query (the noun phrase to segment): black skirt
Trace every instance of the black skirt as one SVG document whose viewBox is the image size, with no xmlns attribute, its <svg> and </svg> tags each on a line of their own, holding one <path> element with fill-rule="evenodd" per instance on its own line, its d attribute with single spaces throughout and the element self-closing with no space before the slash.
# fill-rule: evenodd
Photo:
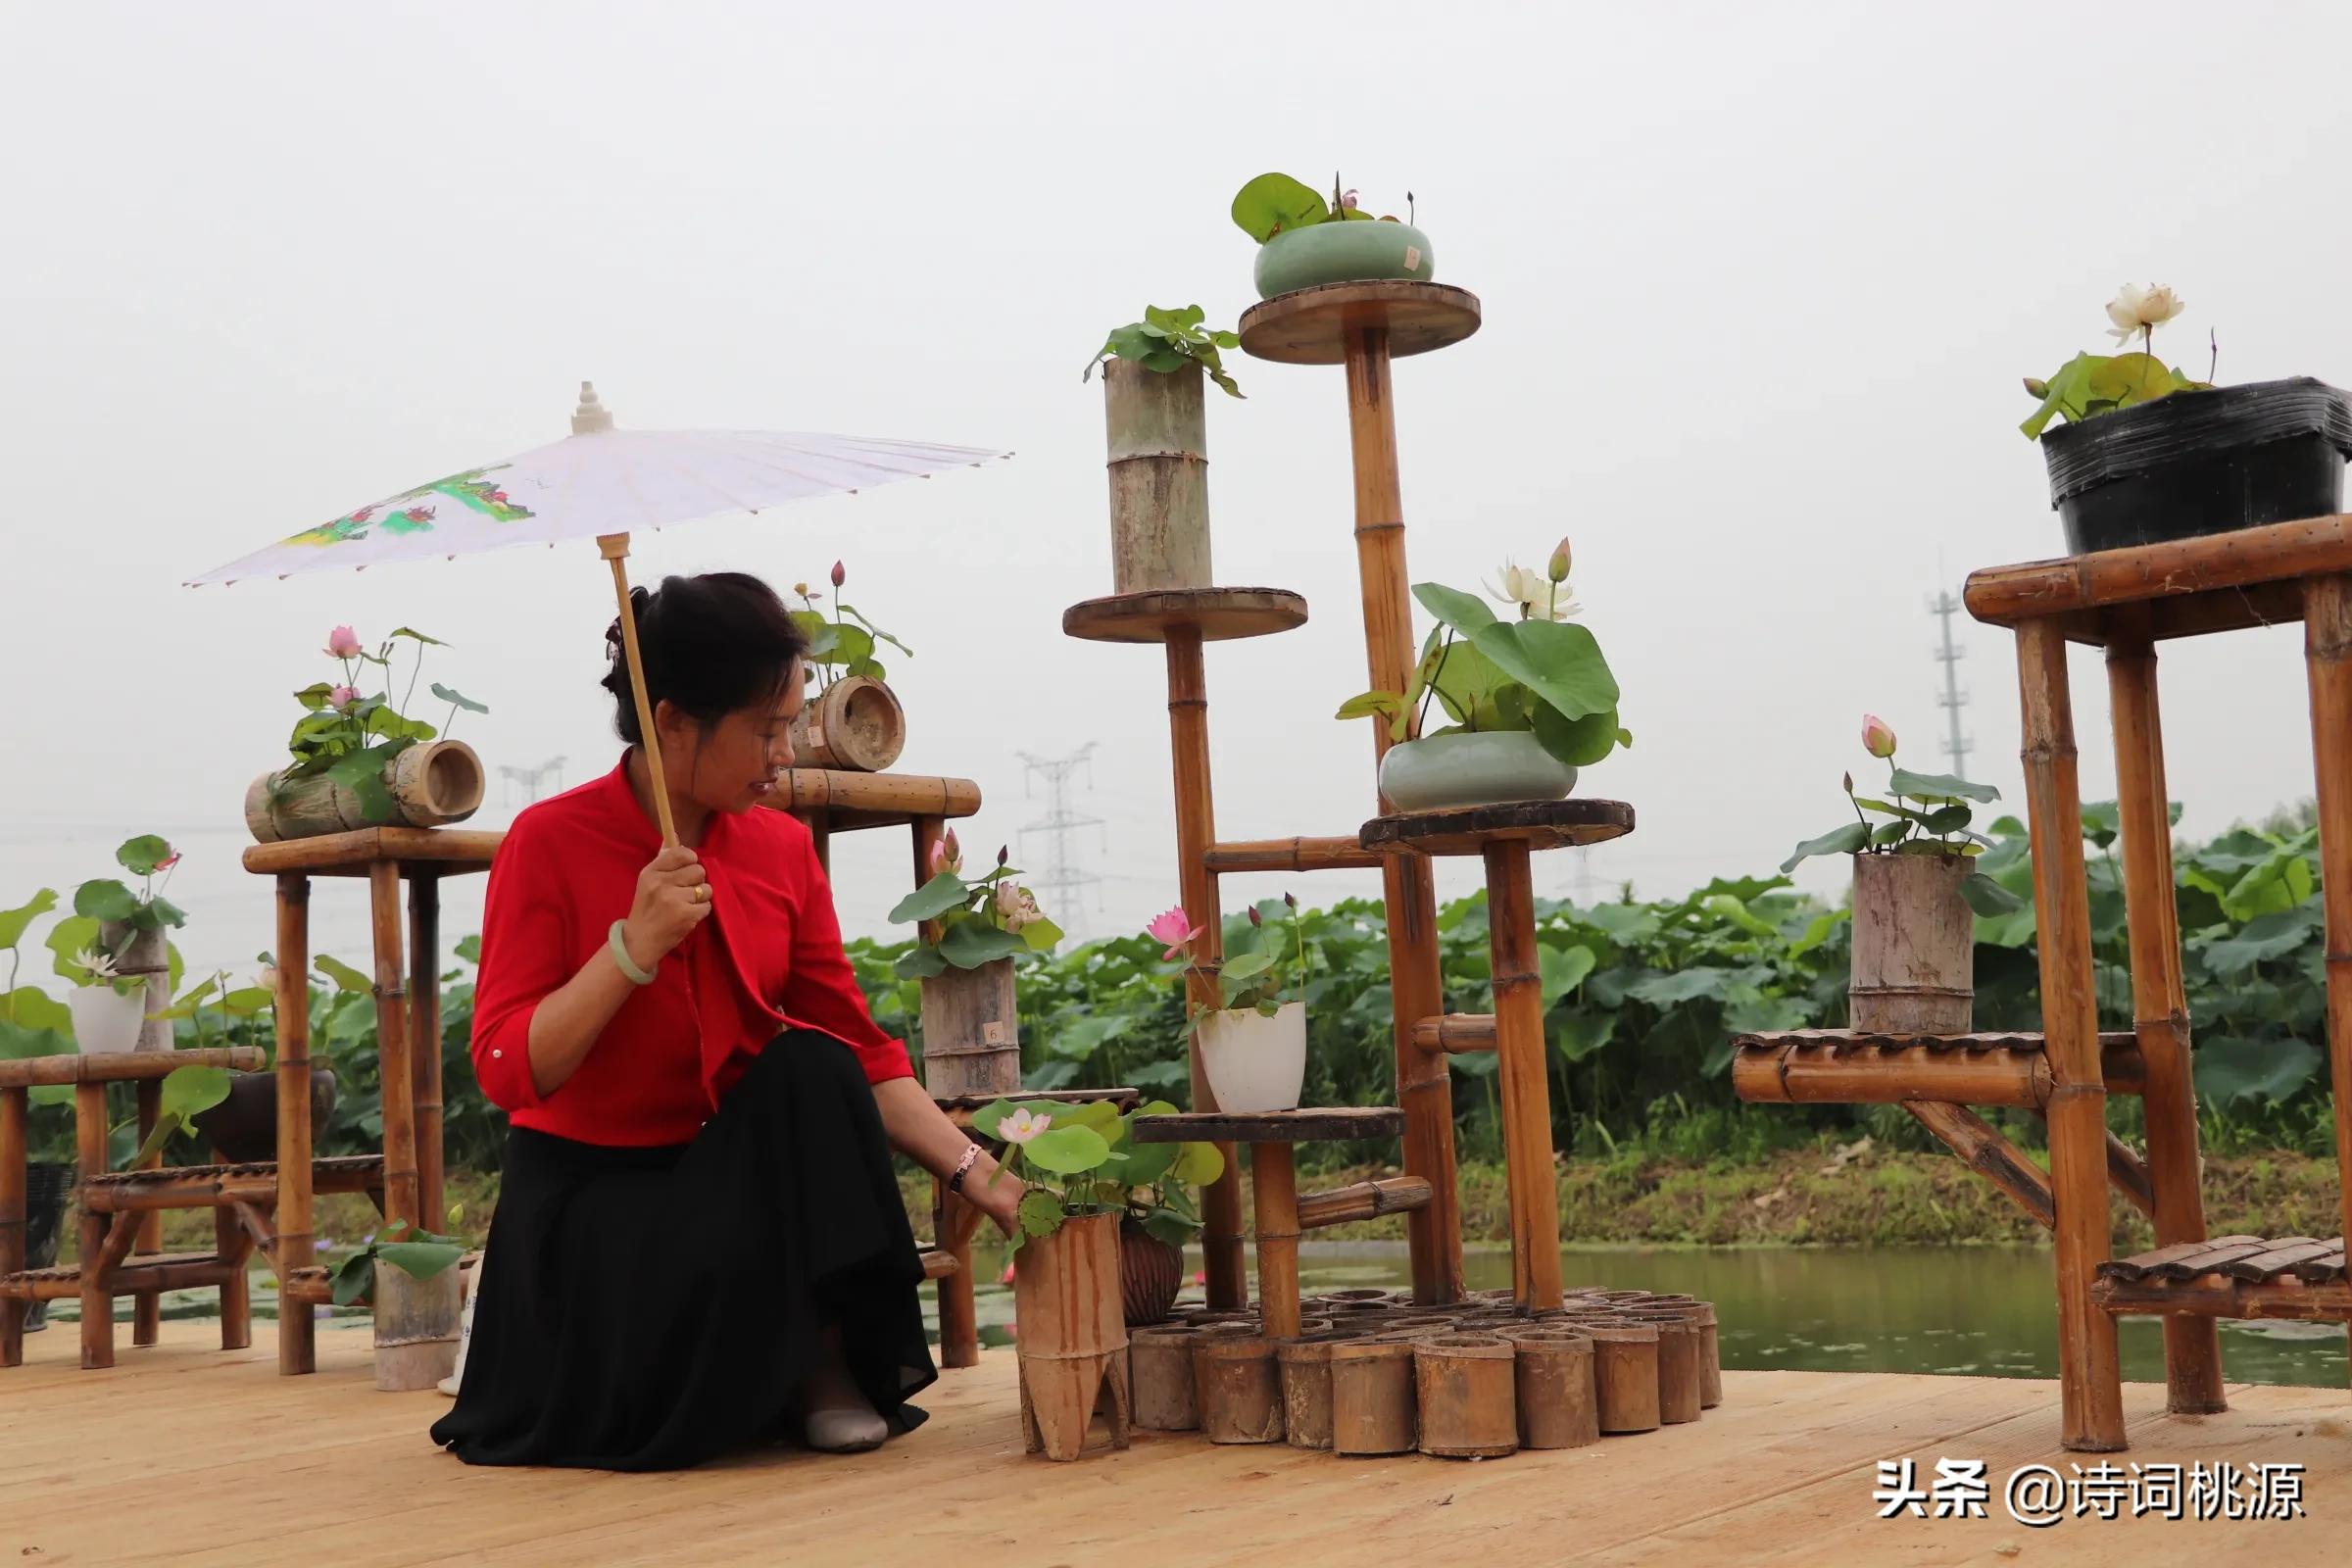
<svg viewBox="0 0 2352 1568">
<path fill-rule="evenodd" d="M 936 1379 L 916 1294 L 923 1275 L 871 1088 L 851 1049 L 823 1033 L 793 1030 L 771 1041 L 690 1144 L 653 1148 L 598 1147 L 521 1128 L 510 1128 L 499 1198 L 476 1289 L 473 1325 L 460 1396 L 430 1436 L 468 1463 L 640 1470 L 677 1468 L 748 1446 L 800 1440 L 797 1390 L 819 1357 L 826 1328 L 837 1328 L 852 1377 L 896 1433 L 910 1430 L 925 1414 L 904 1401 Z"/>
</svg>

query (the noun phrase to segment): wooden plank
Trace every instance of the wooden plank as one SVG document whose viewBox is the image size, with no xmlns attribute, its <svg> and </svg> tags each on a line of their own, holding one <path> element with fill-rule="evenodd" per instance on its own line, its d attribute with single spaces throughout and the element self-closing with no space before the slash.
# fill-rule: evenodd
<svg viewBox="0 0 2352 1568">
<path fill-rule="evenodd" d="M 1342 364 L 1365 335 L 1378 334 L 1384 360 L 1431 352 L 1464 340 L 1478 330 L 1483 316 L 1478 296 L 1455 286 L 1407 280 L 1342 282 L 1293 291 L 1261 302 L 1244 313 L 1239 328 L 1244 350 L 1255 358 L 1291 365 Z"/>
<path fill-rule="evenodd" d="M 270 875 L 294 873 L 365 877 L 378 861 L 427 864 L 443 875 L 487 870 L 505 832 L 437 828 L 386 827 L 250 846 L 243 852 L 242 864 L 248 872 Z"/>
<path fill-rule="evenodd" d="M 1064 635 L 1085 640 L 1119 643 L 1164 643 L 1175 629 L 1190 631 L 1205 642 L 1241 639 L 1275 634 L 1303 625 L 1309 616 L 1305 600 L 1293 591 L 1269 588 L 1238 587 L 1159 590 L 1107 596 L 1073 605 L 1063 612 L 1061 623 Z"/>
<path fill-rule="evenodd" d="M 823 813 L 833 832 L 910 824 L 916 817 L 964 818 L 976 814 L 982 803 L 979 785 L 968 779 L 894 773 L 869 773 L 814 768 L 791 768 L 784 774 L 780 788 L 761 800 L 761 807 L 793 813 Z"/>
<path fill-rule="evenodd" d="M 1628 803 L 1589 798 L 1389 814 L 1364 823 L 1358 834 L 1362 848 L 1438 857 L 1479 856 L 1497 843 L 1515 843 L 1534 851 L 1588 846 L 1624 836 L 1635 829 L 1635 810 Z"/>
<path fill-rule="evenodd" d="M 2180 597 L 2329 573 L 2352 572 L 2352 515 L 2334 514 L 2139 547 L 1980 570 L 1969 577 L 1964 596 L 1969 612 L 1981 621 L 2014 626 L 2048 617 L 2122 604 Z"/>
<path fill-rule="evenodd" d="M 1394 1107 L 1305 1107 L 1290 1110 L 1254 1112 L 1198 1112 L 1137 1117 L 1131 1134 L 1138 1143 L 1207 1141 L 1242 1143 L 1282 1143 L 1341 1141 L 1396 1137 L 1405 1130 L 1405 1112 Z"/>
<path fill-rule="evenodd" d="M 2341 1250 L 2341 1240 L 2322 1240 L 2310 1238 L 2288 1238 L 2279 1240 L 2264 1251 L 2239 1258 L 2224 1265 L 2221 1272 L 2234 1279 L 2267 1283 L 2279 1274 L 2291 1271 L 2294 1266 Z"/>
<path fill-rule="evenodd" d="M 64 1054 L 0 1060 L 0 1090 L 111 1082 L 157 1081 L 183 1066 L 217 1067 L 245 1073 L 260 1070 L 268 1064 L 268 1051 L 258 1047 L 180 1049 L 166 1053 L 132 1052 L 85 1055 Z"/>
</svg>

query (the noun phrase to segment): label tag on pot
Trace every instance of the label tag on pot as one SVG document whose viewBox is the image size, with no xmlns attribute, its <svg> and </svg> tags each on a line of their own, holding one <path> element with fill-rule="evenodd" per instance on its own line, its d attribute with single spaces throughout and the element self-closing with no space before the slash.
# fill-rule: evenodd
<svg viewBox="0 0 2352 1568">
<path fill-rule="evenodd" d="M 1417 246 L 1407 246 L 1404 252 L 1404 263 L 1408 270 L 1417 270 L 1420 264 L 1420 252 Z"/>
<path fill-rule="evenodd" d="M 990 1020 L 983 1023 L 981 1030 L 982 1044 L 989 1046 L 1001 1046 L 1009 1044 L 1009 1032 L 1004 1022 L 1001 1020 Z"/>
</svg>

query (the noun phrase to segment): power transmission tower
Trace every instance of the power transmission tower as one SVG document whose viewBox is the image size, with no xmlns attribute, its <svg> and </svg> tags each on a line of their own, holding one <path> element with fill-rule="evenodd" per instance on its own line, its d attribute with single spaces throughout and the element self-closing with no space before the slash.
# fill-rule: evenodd
<svg viewBox="0 0 2352 1568">
<path fill-rule="evenodd" d="M 562 770 L 566 759 L 558 755 L 532 769 L 509 764 L 501 764 L 500 770 L 505 788 L 504 799 L 508 804 L 512 804 L 514 784 L 519 783 L 524 787 L 527 797 L 526 805 L 540 800 L 542 781 L 553 774 L 559 788 L 562 782 Z"/>
<path fill-rule="evenodd" d="M 1940 620 L 1940 644 L 1932 655 L 1944 665 L 1943 690 L 1937 701 L 1945 710 L 1947 730 L 1944 745 L 1953 774 L 1965 775 L 1964 759 L 1973 748 L 1973 741 L 1962 731 L 1960 710 L 1970 698 L 1957 682 L 1957 662 L 1966 656 L 1966 649 L 1954 642 L 1953 619 L 1965 607 L 1946 590 L 1930 602 L 1929 611 Z"/>
<path fill-rule="evenodd" d="M 1070 802 L 1073 777 L 1084 768 L 1088 787 L 1092 788 L 1091 756 L 1096 744 L 1091 741 L 1072 754 L 1058 759 L 1042 759 L 1026 753 L 1017 754 L 1025 765 L 1025 787 L 1043 778 L 1051 805 L 1046 815 L 1018 829 L 1025 841 L 1031 832 L 1051 835 L 1046 869 L 1026 880 L 1032 890 L 1048 897 L 1050 914 L 1071 937 L 1081 934 L 1081 895 L 1092 888 L 1097 908 L 1102 909 L 1101 877 L 1088 871 L 1073 853 L 1070 840 L 1075 830 L 1088 826 L 1106 828 L 1102 818 L 1073 811 Z"/>
</svg>

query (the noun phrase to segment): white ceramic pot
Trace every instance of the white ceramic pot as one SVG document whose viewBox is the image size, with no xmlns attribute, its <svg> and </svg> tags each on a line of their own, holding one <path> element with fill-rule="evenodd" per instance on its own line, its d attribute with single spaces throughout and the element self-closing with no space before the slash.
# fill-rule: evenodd
<svg viewBox="0 0 2352 1568">
<path fill-rule="evenodd" d="M 108 984 L 78 987 L 70 993 L 68 1000 L 77 1050 L 86 1054 L 128 1053 L 135 1048 L 145 1016 L 145 987 L 127 996 L 120 995 Z"/>
<path fill-rule="evenodd" d="M 1251 1008 L 1222 1010 L 1202 1017 L 1198 1028 L 1203 1068 L 1219 1110 L 1240 1112 L 1297 1109 L 1302 1092 L 1306 1045 L 1305 1012 L 1302 1003 L 1285 1004 L 1270 1017 Z"/>
<path fill-rule="evenodd" d="M 1398 812 L 1565 799 L 1574 787 L 1579 772 L 1548 754 L 1531 730 L 1446 734 L 1400 743 L 1388 750 L 1379 772 L 1379 790 Z"/>
</svg>

